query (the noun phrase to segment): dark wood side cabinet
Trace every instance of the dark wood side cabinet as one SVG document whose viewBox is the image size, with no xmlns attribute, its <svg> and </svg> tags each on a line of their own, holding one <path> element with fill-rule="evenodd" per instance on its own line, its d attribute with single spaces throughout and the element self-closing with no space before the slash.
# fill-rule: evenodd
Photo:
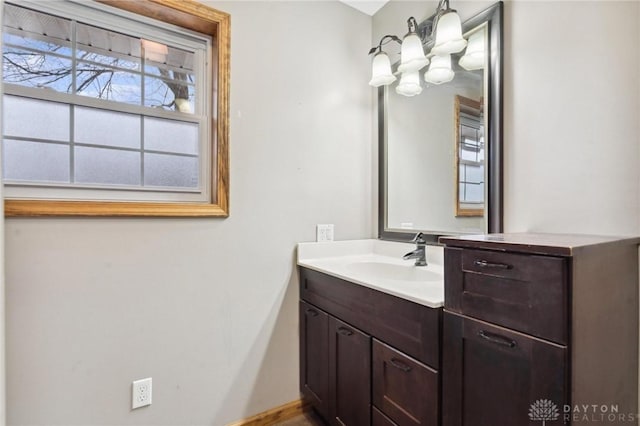
<svg viewBox="0 0 640 426">
<path fill-rule="evenodd" d="M 445 309 L 443 315 L 443 360 L 442 364 L 443 426 L 522 426 L 548 420 L 550 424 L 578 424 L 582 421 L 604 418 L 607 424 L 638 424 L 630 418 L 638 413 L 638 239 L 546 234 L 493 234 L 482 236 L 440 238 L 445 245 Z"/>
<path fill-rule="evenodd" d="M 437 426 L 440 420 L 440 366 L 441 308 L 431 308 L 306 268 L 300 268 L 300 388 L 304 397 L 330 425 L 359 426 L 416 426 Z"/>
</svg>

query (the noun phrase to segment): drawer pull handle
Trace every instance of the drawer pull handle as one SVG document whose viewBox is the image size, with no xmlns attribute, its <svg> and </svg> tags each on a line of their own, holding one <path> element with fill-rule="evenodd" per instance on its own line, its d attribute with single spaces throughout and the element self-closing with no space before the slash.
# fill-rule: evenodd
<svg viewBox="0 0 640 426">
<path fill-rule="evenodd" d="M 405 372 L 409 372 L 412 368 L 408 365 L 401 361 L 396 358 L 391 358 L 390 360 L 390 364 L 395 367 Z"/>
<path fill-rule="evenodd" d="M 492 343 L 493 343 L 511 348 L 513 348 L 517 345 L 515 341 L 499 335 L 481 330 L 478 334 L 479 336 Z"/>
<path fill-rule="evenodd" d="M 508 270 L 508 269 L 512 269 L 512 266 L 507 264 L 497 263 L 492 263 L 485 260 L 475 260 L 474 263 L 476 265 L 485 268 L 492 268 Z"/>
<path fill-rule="evenodd" d="M 350 336 L 353 335 L 353 331 L 352 331 L 345 327 L 339 327 L 338 330 L 339 333 L 346 336 Z"/>
<path fill-rule="evenodd" d="M 308 308 L 304 311 L 308 314 L 314 317 L 318 316 L 318 312 L 314 309 Z"/>
</svg>

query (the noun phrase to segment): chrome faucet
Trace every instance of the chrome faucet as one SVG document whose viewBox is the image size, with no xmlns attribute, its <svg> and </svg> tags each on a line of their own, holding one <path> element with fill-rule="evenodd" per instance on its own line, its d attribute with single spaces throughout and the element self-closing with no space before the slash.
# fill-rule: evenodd
<svg viewBox="0 0 640 426">
<path fill-rule="evenodd" d="M 427 266 L 426 255 L 426 239 L 425 241 L 424 236 L 421 232 L 416 235 L 412 241 L 414 243 L 416 243 L 416 249 L 404 255 L 402 258 L 406 260 L 411 259 L 415 259 L 415 266 Z"/>
</svg>

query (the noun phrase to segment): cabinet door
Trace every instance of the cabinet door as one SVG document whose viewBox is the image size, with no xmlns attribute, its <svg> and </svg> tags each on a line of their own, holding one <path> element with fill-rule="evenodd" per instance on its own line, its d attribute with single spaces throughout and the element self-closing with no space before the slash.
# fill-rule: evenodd
<svg viewBox="0 0 640 426">
<path fill-rule="evenodd" d="M 373 405 L 400 426 L 438 426 L 438 373 L 434 370 L 381 342 L 373 340 L 373 365 L 372 369 L 373 381 Z"/>
<path fill-rule="evenodd" d="M 443 330 L 443 426 L 530 426 L 532 421 L 557 420 L 558 425 L 563 423 L 562 408 L 567 400 L 567 348 L 477 320 L 444 311 Z M 538 414 L 536 418 L 529 419 L 530 407 L 539 400 L 549 400 L 557 409 Z"/>
<path fill-rule="evenodd" d="M 329 358 L 330 392 L 331 398 L 330 409 L 331 425 L 364 426 L 371 424 L 370 404 L 371 382 L 371 338 L 355 328 L 335 318 L 330 317 L 329 324 L 330 333 L 329 344 L 330 354 Z"/>
<path fill-rule="evenodd" d="M 382 413 L 374 406 L 373 408 L 372 406 L 372 426 L 399 426 L 387 417 Z"/>
<path fill-rule="evenodd" d="M 329 350 L 328 346 L 329 338 L 329 315 L 314 306 L 301 301 L 299 306 L 300 326 L 300 389 L 305 398 L 313 405 L 320 415 L 328 419 L 329 412 Z"/>
</svg>

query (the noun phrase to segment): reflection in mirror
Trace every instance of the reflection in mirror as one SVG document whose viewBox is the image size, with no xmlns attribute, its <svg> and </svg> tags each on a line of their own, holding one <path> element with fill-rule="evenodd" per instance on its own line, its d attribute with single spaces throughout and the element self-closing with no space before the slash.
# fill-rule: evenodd
<svg viewBox="0 0 640 426">
<path fill-rule="evenodd" d="M 418 232 L 423 232 L 433 244 L 440 235 L 500 232 L 502 227 L 501 102 L 501 87 L 502 2 L 498 3 L 463 23 L 463 34 L 468 43 L 466 50 L 451 55 L 451 68 L 455 76 L 449 81 L 440 81 L 432 75 L 430 65 L 420 71 L 421 93 L 408 97 L 391 85 L 378 88 L 378 117 L 380 156 L 380 182 L 379 237 L 383 239 L 407 241 Z M 429 54 L 432 66 L 436 63 Z M 422 22 L 421 27 L 430 25 Z"/>
<path fill-rule="evenodd" d="M 455 166 L 457 187 L 455 192 L 457 196 L 455 206 L 456 217 L 480 217 L 484 216 L 485 182 L 485 167 L 484 163 L 485 157 L 484 126 L 482 99 L 474 100 L 458 95 L 455 98 L 455 108 L 454 112 L 455 126 Z"/>
</svg>

